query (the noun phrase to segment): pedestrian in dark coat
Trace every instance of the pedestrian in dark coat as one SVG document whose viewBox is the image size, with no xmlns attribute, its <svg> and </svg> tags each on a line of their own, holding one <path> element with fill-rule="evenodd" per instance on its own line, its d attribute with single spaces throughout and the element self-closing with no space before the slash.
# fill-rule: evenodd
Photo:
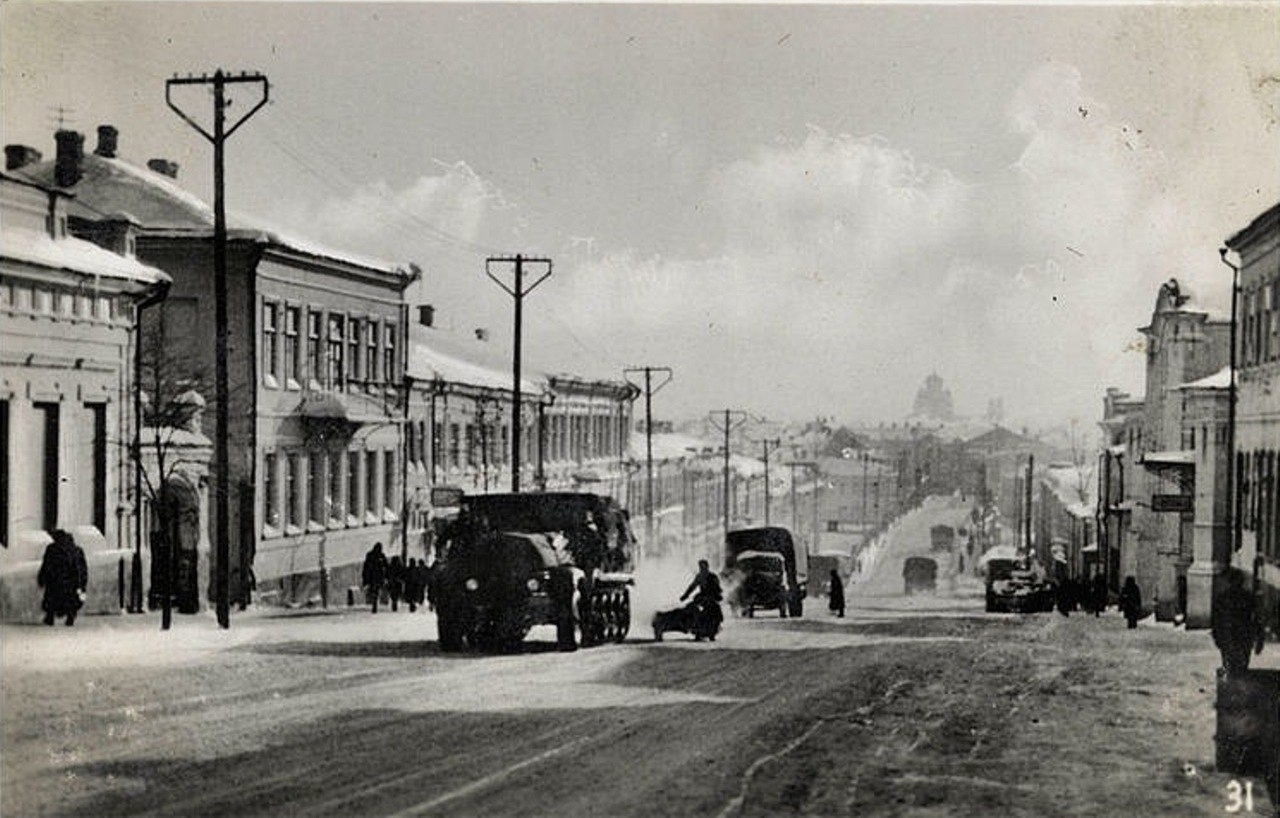
<svg viewBox="0 0 1280 818">
<path fill-rule="evenodd" d="M 400 600 L 404 598 L 406 574 L 406 568 L 399 555 L 393 555 L 388 562 L 386 578 L 386 585 L 392 611 L 397 611 Z"/>
<path fill-rule="evenodd" d="M 1119 597 L 1119 608 L 1127 621 L 1129 629 L 1135 629 L 1137 622 L 1142 616 L 1142 606 L 1141 593 L 1134 577 L 1131 575 L 1126 578 Z"/>
<path fill-rule="evenodd" d="M 1245 587 L 1242 572 L 1228 568 L 1227 585 L 1214 597 L 1212 613 L 1212 633 L 1214 641 L 1222 656 L 1222 665 L 1228 676 L 1239 676 L 1247 671 L 1250 661 L 1251 651 L 1260 653 L 1263 646 L 1263 631 L 1258 618 L 1254 595 Z"/>
<path fill-rule="evenodd" d="M 38 585 L 44 590 L 42 605 L 45 614 L 43 623 L 52 627 L 56 616 L 66 616 L 66 626 L 73 626 L 87 589 L 88 571 L 84 553 L 67 531 L 59 529 L 52 532 L 52 541 L 46 548 L 37 577 Z"/>
<path fill-rule="evenodd" d="M 410 558 L 405 570 L 405 600 L 411 612 L 415 612 L 418 606 L 422 601 L 422 596 L 425 585 L 425 577 L 422 572 L 423 568 L 416 558 Z"/>
<path fill-rule="evenodd" d="M 1093 612 L 1097 616 L 1106 609 L 1108 601 L 1108 589 L 1105 575 L 1100 571 L 1093 576 L 1091 592 Z"/>
<path fill-rule="evenodd" d="M 845 613 L 845 600 L 843 583 L 836 568 L 830 571 L 829 594 L 829 610 L 836 614 L 837 617 L 843 617 Z"/>
<path fill-rule="evenodd" d="M 362 569 L 362 584 L 365 589 L 367 598 L 371 602 L 372 612 L 376 614 L 380 596 L 387 579 L 388 564 L 380 543 L 376 543 L 366 555 Z"/>
</svg>

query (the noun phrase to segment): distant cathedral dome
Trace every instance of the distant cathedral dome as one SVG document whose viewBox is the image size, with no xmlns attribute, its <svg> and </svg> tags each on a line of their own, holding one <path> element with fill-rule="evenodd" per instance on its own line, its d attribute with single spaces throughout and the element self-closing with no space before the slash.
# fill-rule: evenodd
<svg viewBox="0 0 1280 818">
<path fill-rule="evenodd" d="M 951 393 L 945 386 L 941 377 L 934 373 L 926 378 L 924 383 L 917 393 L 914 402 L 912 416 L 942 421 L 948 421 L 954 419 L 954 411 Z"/>
</svg>

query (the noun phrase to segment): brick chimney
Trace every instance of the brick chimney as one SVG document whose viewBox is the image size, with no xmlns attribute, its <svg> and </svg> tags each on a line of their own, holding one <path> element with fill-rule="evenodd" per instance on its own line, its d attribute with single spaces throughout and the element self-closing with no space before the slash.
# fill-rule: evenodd
<svg viewBox="0 0 1280 818">
<path fill-rule="evenodd" d="M 423 304 L 418 306 L 418 316 L 419 324 L 425 327 L 433 327 L 435 310 L 434 306 L 429 304 Z"/>
<path fill-rule="evenodd" d="M 162 158 L 152 158 L 147 161 L 147 167 L 153 171 L 162 175 L 175 179 L 177 178 L 179 168 L 179 164 Z"/>
<path fill-rule="evenodd" d="M 60 130 L 55 133 L 57 149 L 55 165 L 55 183 L 60 187 L 72 187 L 79 181 L 82 175 L 82 166 L 84 151 L 84 135 L 74 131 Z"/>
<path fill-rule="evenodd" d="M 42 158 L 41 152 L 29 146 L 18 144 L 5 145 L 6 170 L 15 170 L 39 162 Z"/>
<path fill-rule="evenodd" d="M 94 152 L 97 155 L 106 158 L 116 158 L 118 135 L 118 131 L 114 126 L 105 124 L 98 126 L 97 132 L 98 136 L 98 142 Z"/>
</svg>

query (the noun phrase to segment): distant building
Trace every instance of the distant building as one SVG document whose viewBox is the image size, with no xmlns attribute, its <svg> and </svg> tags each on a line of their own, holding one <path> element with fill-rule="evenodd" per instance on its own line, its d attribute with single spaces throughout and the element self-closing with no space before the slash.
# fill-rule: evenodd
<svg viewBox="0 0 1280 818">
<path fill-rule="evenodd" d="M 1180 387 L 1216 373 L 1228 362 L 1230 321 L 1204 307 L 1177 279 L 1171 279 L 1160 287 L 1149 324 L 1141 328 L 1146 344 L 1145 392 L 1142 402 L 1132 401 L 1120 392 L 1108 391 L 1103 426 L 1110 440 L 1102 470 L 1105 524 L 1104 539 L 1109 550 L 1119 547 L 1118 570 L 1110 579 L 1134 575 L 1146 601 L 1151 599 L 1157 618 L 1166 621 L 1187 613 L 1190 594 L 1189 569 L 1194 560 L 1194 500 L 1196 492 L 1196 460 L 1184 419 L 1188 406 Z"/>
<path fill-rule="evenodd" d="M 955 416 L 951 393 L 944 385 L 942 378 L 935 373 L 931 373 L 927 378 L 917 393 L 913 404 L 912 417 L 930 420 L 943 421 L 949 421 Z"/>
<path fill-rule="evenodd" d="M 118 254 L 72 236 L 67 229 L 69 196 L 56 186 L 36 182 L 11 170 L 0 175 L 0 547 L 0 606 L 6 619 L 39 620 L 39 593 L 34 579 L 51 529 L 70 530 L 87 553 L 90 570 L 88 611 L 120 610 L 119 565 L 133 553 L 132 474 L 127 453 L 137 427 L 131 401 L 137 308 L 142 302 L 162 297 L 170 279 L 163 271 L 138 261 L 125 245 Z M 6 151 L 19 167 L 38 153 Z"/>
</svg>

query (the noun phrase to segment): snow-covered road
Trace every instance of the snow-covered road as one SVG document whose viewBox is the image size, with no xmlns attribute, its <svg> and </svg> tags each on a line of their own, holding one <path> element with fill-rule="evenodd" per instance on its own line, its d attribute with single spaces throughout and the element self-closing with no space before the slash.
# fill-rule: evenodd
<svg viewBox="0 0 1280 818">
<path fill-rule="evenodd" d="M 1160 629 L 1126 630 L 1117 618 L 984 616 L 971 587 L 935 597 L 895 597 L 886 582 L 851 586 L 849 617 L 837 621 L 816 605 L 803 620 L 730 620 L 717 643 L 643 640 L 568 654 L 552 651 L 553 634 L 534 632 L 528 653 L 517 656 L 444 655 L 437 650 L 430 614 L 342 611 L 306 615 L 259 612 L 238 616 L 231 631 L 219 631 L 207 617 L 180 618 L 171 632 L 160 633 L 151 617 L 93 618 L 72 629 L 5 627 L 1 813 L 9 815 L 710 815 L 799 813 L 825 815 L 976 815 L 1219 814 L 1221 782 L 1206 773 L 1194 788 L 1170 772 L 1189 762 L 1206 771 L 1212 760 L 1212 670 L 1216 658 L 1205 636 Z M 924 518 L 903 525 L 904 539 L 886 548 L 883 572 L 914 542 Z"/>
</svg>

